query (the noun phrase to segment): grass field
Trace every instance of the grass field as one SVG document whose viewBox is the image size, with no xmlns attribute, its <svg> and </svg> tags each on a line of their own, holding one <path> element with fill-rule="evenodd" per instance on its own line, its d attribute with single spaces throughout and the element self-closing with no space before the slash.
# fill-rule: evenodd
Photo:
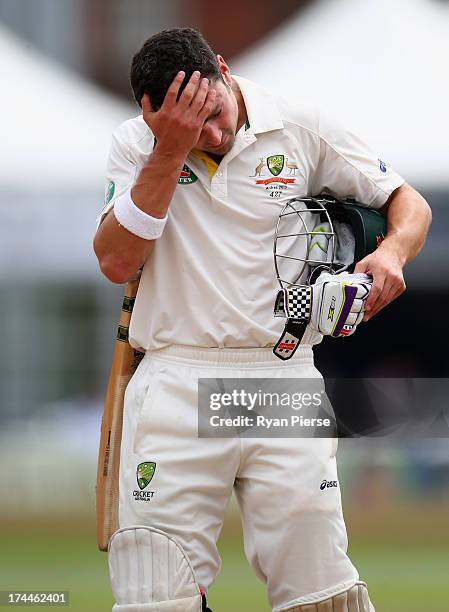
<svg viewBox="0 0 449 612">
<path fill-rule="evenodd" d="M 409 504 L 381 509 L 351 508 L 345 513 L 351 540 L 350 554 L 365 579 L 369 581 L 370 592 L 378 612 L 447 612 L 449 608 L 449 539 L 447 503 L 433 504 Z M 70 609 L 82 612 L 101 612 L 110 610 L 112 603 L 108 579 L 106 554 L 96 551 L 94 522 L 92 516 L 84 518 L 57 520 L 51 522 L 10 520 L 2 522 L 0 556 L 0 590 L 29 589 L 70 591 Z M 245 559 L 242 551 L 239 519 L 232 514 L 228 519 L 220 540 L 220 549 L 223 561 L 222 573 L 210 591 L 210 604 L 215 612 L 270 612 L 265 599 L 264 587 L 254 576 Z M 48 606 L 39 606 L 40 610 L 53 609 Z"/>
</svg>

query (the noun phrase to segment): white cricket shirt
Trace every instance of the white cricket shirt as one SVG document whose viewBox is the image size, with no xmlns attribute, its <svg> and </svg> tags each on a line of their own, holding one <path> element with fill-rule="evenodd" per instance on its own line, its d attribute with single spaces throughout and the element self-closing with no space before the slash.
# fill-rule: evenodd
<svg viewBox="0 0 449 612">
<path fill-rule="evenodd" d="M 234 145 L 214 171 L 202 155 L 189 154 L 170 205 L 165 229 L 144 266 L 130 326 L 130 341 L 133 346 L 153 350 L 172 344 L 206 347 L 272 347 L 280 337 L 285 321 L 273 316 L 273 306 L 278 287 L 273 264 L 273 242 L 275 226 L 281 209 L 290 198 L 326 193 L 342 198 L 351 197 L 371 208 L 379 208 L 404 181 L 358 138 L 316 112 L 275 99 L 267 90 L 241 77 L 233 77 L 241 89 L 249 120 L 237 133 Z M 107 168 L 106 204 L 99 219 L 114 205 L 114 201 L 134 183 L 153 148 L 154 138 L 141 115 L 124 123 L 114 132 Z M 321 340 L 321 336 L 307 329 L 303 344 L 315 344 Z"/>
</svg>

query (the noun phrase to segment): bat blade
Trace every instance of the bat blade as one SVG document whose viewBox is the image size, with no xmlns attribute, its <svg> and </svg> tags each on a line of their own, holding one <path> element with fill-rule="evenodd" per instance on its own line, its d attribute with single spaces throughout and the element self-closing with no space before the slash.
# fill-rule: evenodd
<svg viewBox="0 0 449 612">
<path fill-rule="evenodd" d="M 126 388 L 144 354 L 136 350 L 129 344 L 128 337 L 129 324 L 139 283 L 139 278 L 128 283 L 125 289 L 122 307 L 104 405 L 101 428 L 97 470 L 96 493 L 96 527 L 98 548 L 103 551 L 107 551 L 110 538 L 118 528 L 119 482 L 120 454 L 122 432 L 124 397 Z"/>
</svg>

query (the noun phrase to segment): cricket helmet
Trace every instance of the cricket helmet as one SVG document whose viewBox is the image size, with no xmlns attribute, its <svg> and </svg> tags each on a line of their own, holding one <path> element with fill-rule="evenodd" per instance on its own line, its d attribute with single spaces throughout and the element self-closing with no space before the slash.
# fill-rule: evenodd
<svg viewBox="0 0 449 612">
<path fill-rule="evenodd" d="M 356 263 L 375 250 L 386 234 L 386 218 L 377 211 L 365 207 L 351 199 L 341 200 L 325 195 L 315 197 L 294 198 L 284 206 L 277 221 L 274 243 L 274 262 L 277 279 L 281 287 L 311 285 L 323 270 L 333 273 L 345 271 L 352 272 Z"/>
</svg>

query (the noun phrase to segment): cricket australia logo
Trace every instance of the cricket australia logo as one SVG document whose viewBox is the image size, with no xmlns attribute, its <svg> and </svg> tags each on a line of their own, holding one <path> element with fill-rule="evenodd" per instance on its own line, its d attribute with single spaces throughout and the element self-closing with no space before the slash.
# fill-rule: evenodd
<svg viewBox="0 0 449 612">
<path fill-rule="evenodd" d="M 190 168 L 185 164 L 184 165 L 178 180 L 178 184 L 190 184 L 195 182 L 199 179 L 198 178 Z"/>
<path fill-rule="evenodd" d="M 265 157 L 259 157 L 260 162 L 255 167 L 254 173 L 252 177 L 256 178 L 255 184 L 263 186 L 270 197 L 274 198 L 278 198 L 287 193 L 288 185 L 296 183 L 297 179 L 295 177 L 299 169 L 296 163 L 292 162 L 283 154 L 276 154 Z M 267 175 L 265 168 L 269 171 L 268 178 L 261 178 Z M 286 172 L 288 177 L 280 175 Z"/>
<path fill-rule="evenodd" d="M 274 176 L 278 176 L 282 171 L 284 167 L 284 155 L 278 155 L 274 155 L 267 157 L 267 166 L 269 170 Z"/>
<path fill-rule="evenodd" d="M 142 462 L 137 467 L 137 481 L 138 485 L 141 490 L 145 489 L 150 483 L 153 478 L 156 468 L 156 462 Z"/>
<path fill-rule="evenodd" d="M 154 495 L 154 491 L 144 491 L 149 484 L 152 480 L 156 470 L 156 462 L 146 461 L 138 464 L 137 468 L 136 477 L 139 490 L 133 490 L 133 496 L 135 501 L 142 501 L 147 502 L 151 501 Z"/>
</svg>

